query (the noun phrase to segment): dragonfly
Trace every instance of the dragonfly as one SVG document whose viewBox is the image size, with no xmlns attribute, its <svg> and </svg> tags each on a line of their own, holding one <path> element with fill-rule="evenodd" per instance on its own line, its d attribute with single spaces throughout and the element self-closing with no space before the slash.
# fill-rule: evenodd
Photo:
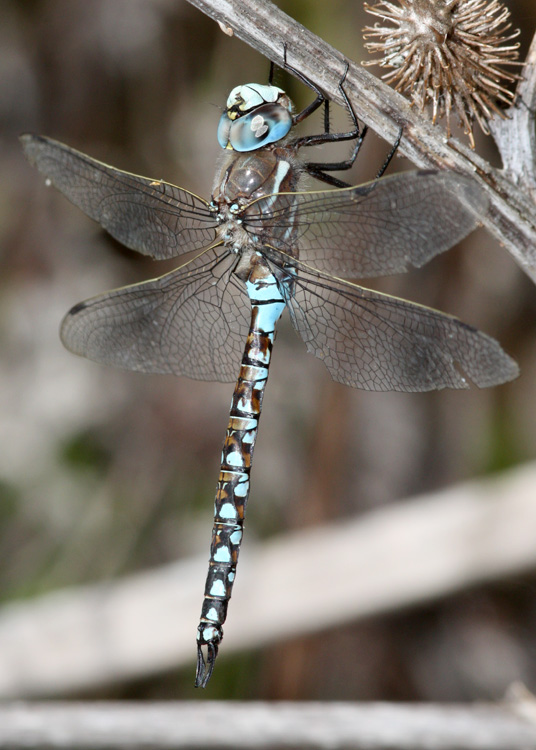
<svg viewBox="0 0 536 750">
<path fill-rule="evenodd" d="M 26 157 L 57 189 L 125 246 L 159 261 L 194 252 L 194 257 L 163 276 L 108 292 L 74 305 L 61 324 L 61 340 L 70 351 L 100 363 L 143 373 L 169 373 L 201 380 L 235 382 L 217 486 L 209 565 L 197 637 L 196 687 L 205 687 L 212 675 L 234 582 L 250 488 L 251 467 L 277 323 L 285 308 L 308 351 L 321 360 L 335 381 L 364 390 L 416 392 L 447 388 L 492 387 L 517 377 L 518 367 L 493 338 L 450 315 L 363 287 L 347 280 L 399 273 L 420 266 L 471 233 L 488 203 L 474 182 L 452 172 L 420 170 L 381 177 L 363 185 L 351 187 L 330 172 L 350 168 L 364 136 L 341 82 L 340 90 L 353 121 L 353 130 L 332 134 L 325 122 L 323 134 L 296 136 L 295 127 L 328 101 L 320 89 L 298 74 L 315 92 L 316 98 L 298 114 L 286 92 L 273 84 L 244 84 L 232 89 L 218 124 L 217 137 L 221 149 L 210 201 L 163 180 L 143 177 L 111 167 L 47 137 L 25 133 L 21 138 Z M 354 141 L 351 157 L 341 162 L 309 162 L 303 156 L 303 148 L 341 141 Z M 302 178 L 308 174 L 330 185 L 328 190 L 300 190 Z"/>
</svg>

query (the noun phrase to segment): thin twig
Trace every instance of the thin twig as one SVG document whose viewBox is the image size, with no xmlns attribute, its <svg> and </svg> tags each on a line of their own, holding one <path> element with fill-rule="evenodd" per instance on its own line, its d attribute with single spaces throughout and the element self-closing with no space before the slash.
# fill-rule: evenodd
<svg viewBox="0 0 536 750">
<path fill-rule="evenodd" d="M 501 171 L 493 168 L 483 159 L 454 138 L 447 139 L 445 133 L 418 114 L 403 97 L 355 63 L 351 62 L 345 80 L 345 89 L 361 119 L 372 127 L 383 137 L 393 143 L 401 126 L 404 132 L 401 149 L 417 166 L 444 169 L 451 169 L 475 178 L 488 194 L 490 201 L 490 211 L 482 219 L 483 224 L 504 244 L 527 274 L 536 282 L 536 207 L 527 191 L 517 186 Z M 188 0 L 194 5 L 278 65 L 283 66 L 283 51 L 286 44 L 288 63 L 319 85 L 330 98 L 342 105 L 342 99 L 338 87 L 347 62 L 343 55 L 280 10 L 268 0 Z M 358 32 L 356 28 L 356 50 Z"/>
</svg>

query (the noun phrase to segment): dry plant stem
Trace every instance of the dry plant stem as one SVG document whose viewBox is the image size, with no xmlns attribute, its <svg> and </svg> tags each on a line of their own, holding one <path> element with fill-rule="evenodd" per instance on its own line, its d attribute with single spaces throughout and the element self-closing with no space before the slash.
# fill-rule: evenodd
<svg viewBox="0 0 536 750">
<path fill-rule="evenodd" d="M 529 191 L 536 203 L 536 135 L 535 122 L 536 100 L 536 35 L 532 41 L 523 70 L 523 78 L 517 86 L 515 103 L 507 110 L 508 120 L 492 120 L 489 126 L 499 149 L 506 173 L 515 183 Z"/>
<path fill-rule="evenodd" d="M 67 748 L 74 750 L 120 749 L 205 748 L 235 750 L 255 748 L 259 750 L 292 749 L 324 750 L 340 748 L 355 750 L 536 750 L 536 728 L 533 701 L 529 698 L 503 704 L 448 705 L 320 703 L 201 702 L 161 703 L 60 703 L 4 705 L 0 707 L 0 748 L 18 749 Z"/>
<path fill-rule="evenodd" d="M 444 169 L 450 169 L 475 178 L 490 197 L 490 210 L 486 216 L 481 217 L 483 223 L 507 248 L 526 273 L 536 282 L 536 206 L 527 191 L 514 183 L 502 172 L 494 168 L 467 147 L 454 139 L 447 139 L 444 132 L 427 121 L 409 106 L 404 98 L 355 63 L 351 62 L 345 80 L 345 89 L 359 117 L 389 142 L 394 142 L 400 128 L 404 130 L 400 151 L 410 158 L 417 166 Z M 324 92 L 337 103 L 343 104 L 338 87 L 346 66 L 346 58 L 340 53 L 280 10 L 268 0 L 189 0 L 189 2 L 215 20 L 233 30 L 234 34 L 280 66 L 284 65 L 283 52 L 286 43 L 288 63 L 321 87 Z M 356 52 L 358 47 L 356 28 Z"/>
</svg>

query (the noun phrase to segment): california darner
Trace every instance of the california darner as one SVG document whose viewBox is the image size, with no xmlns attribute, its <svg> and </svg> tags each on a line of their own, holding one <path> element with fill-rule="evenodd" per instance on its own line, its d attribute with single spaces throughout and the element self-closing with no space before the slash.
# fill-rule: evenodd
<svg viewBox="0 0 536 750">
<path fill-rule="evenodd" d="M 357 121 L 341 87 L 355 126 L 349 133 L 295 137 L 292 129 L 326 101 L 320 91 L 308 108 L 295 115 L 288 95 L 273 85 L 246 84 L 232 90 L 218 126 L 218 139 L 222 149 L 210 202 L 171 184 L 120 171 L 46 137 L 25 134 L 21 139 L 27 157 L 65 196 L 127 247 L 161 261 L 197 250 L 195 258 L 160 278 L 114 290 L 74 306 L 62 321 L 61 338 L 67 349 L 100 363 L 147 373 L 171 373 L 203 380 L 232 381 L 237 377 L 216 492 L 214 524 L 205 592 L 197 638 L 198 655 L 196 686 L 206 686 L 214 666 L 234 580 L 241 541 L 253 454 L 277 321 L 286 306 L 295 329 L 309 351 L 323 361 L 335 381 L 366 390 L 425 391 L 446 388 L 468 388 L 468 379 L 481 388 L 514 379 L 519 369 L 493 339 L 453 317 L 407 301 L 362 288 L 338 277 L 362 278 L 402 272 L 420 266 L 467 235 L 478 224 L 475 215 L 486 209 L 485 199 L 471 182 L 451 172 L 416 171 L 383 178 L 352 188 L 328 173 L 351 166 L 361 142 Z M 300 148 L 341 140 L 354 140 L 352 158 L 338 163 L 305 162 L 299 155 Z M 308 173 L 336 187 L 330 191 L 298 191 L 301 176 Z"/>
</svg>

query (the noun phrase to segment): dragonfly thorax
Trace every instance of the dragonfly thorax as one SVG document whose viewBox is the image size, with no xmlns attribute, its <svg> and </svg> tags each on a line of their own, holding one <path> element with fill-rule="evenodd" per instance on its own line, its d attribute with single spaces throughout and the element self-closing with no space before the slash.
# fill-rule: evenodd
<svg viewBox="0 0 536 750">
<path fill-rule="evenodd" d="M 270 240 L 269 244 L 277 243 L 278 230 L 273 228 L 267 233 L 263 221 L 269 211 L 275 209 L 278 203 L 278 194 L 295 191 L 299 183 L 300 169 L 296 157 L 289 148 L 270 146 L 251 153 L 239 153 L 227 150 L 223 152 L 216 174 L 213 188 L 212 203 L 217 208 L 220 225 L 217 230 L 218 237 L 228 248 L 237 253 L 248 247 L 255 249 L 260 247 Z M 251 220 L 257 231 L 252 230 Z"/>
<path fill-rule="evenodd" d="M 239 253 L 243 251 L 247 246 L 251 247 L 253 240 L 251 236 L 243 227 L 241 218 L 237 214 L 236 209 L 237 207 L 235 203 L 233 206 L 222 205 L 218 214 L 221 223 L 217 230 L 217 234 L 225 246 L 229 248 L 232 252 Z"/>
<path fill-rule="evenodd" d="M 299 162 L 290 148 L 272 146 L 252 153 L 238 153 L 231 151 L 222 152 L 222 157 L 219 162 L 214 181 L 212 195 L 213 202 L 221 213 L 223 205 L 230 210 L 234 203 L 239 207 L 238 213 L 233 210 L 236 216 L 242 209 L 256 199 L 279 192 L 291 192 L 297 188 L 300 172 Z"/>
<path fill-rule="evenodd" d="M 249 152 L 278 141 L 285 137 L 292 127 L 292 102 L 282 89 L 274 86 L 251 83 L 235 87 L 228 96 L 226 109 L 220 119 L 217 135 L 221 148 L 242 152 Z"/>
</svg>

